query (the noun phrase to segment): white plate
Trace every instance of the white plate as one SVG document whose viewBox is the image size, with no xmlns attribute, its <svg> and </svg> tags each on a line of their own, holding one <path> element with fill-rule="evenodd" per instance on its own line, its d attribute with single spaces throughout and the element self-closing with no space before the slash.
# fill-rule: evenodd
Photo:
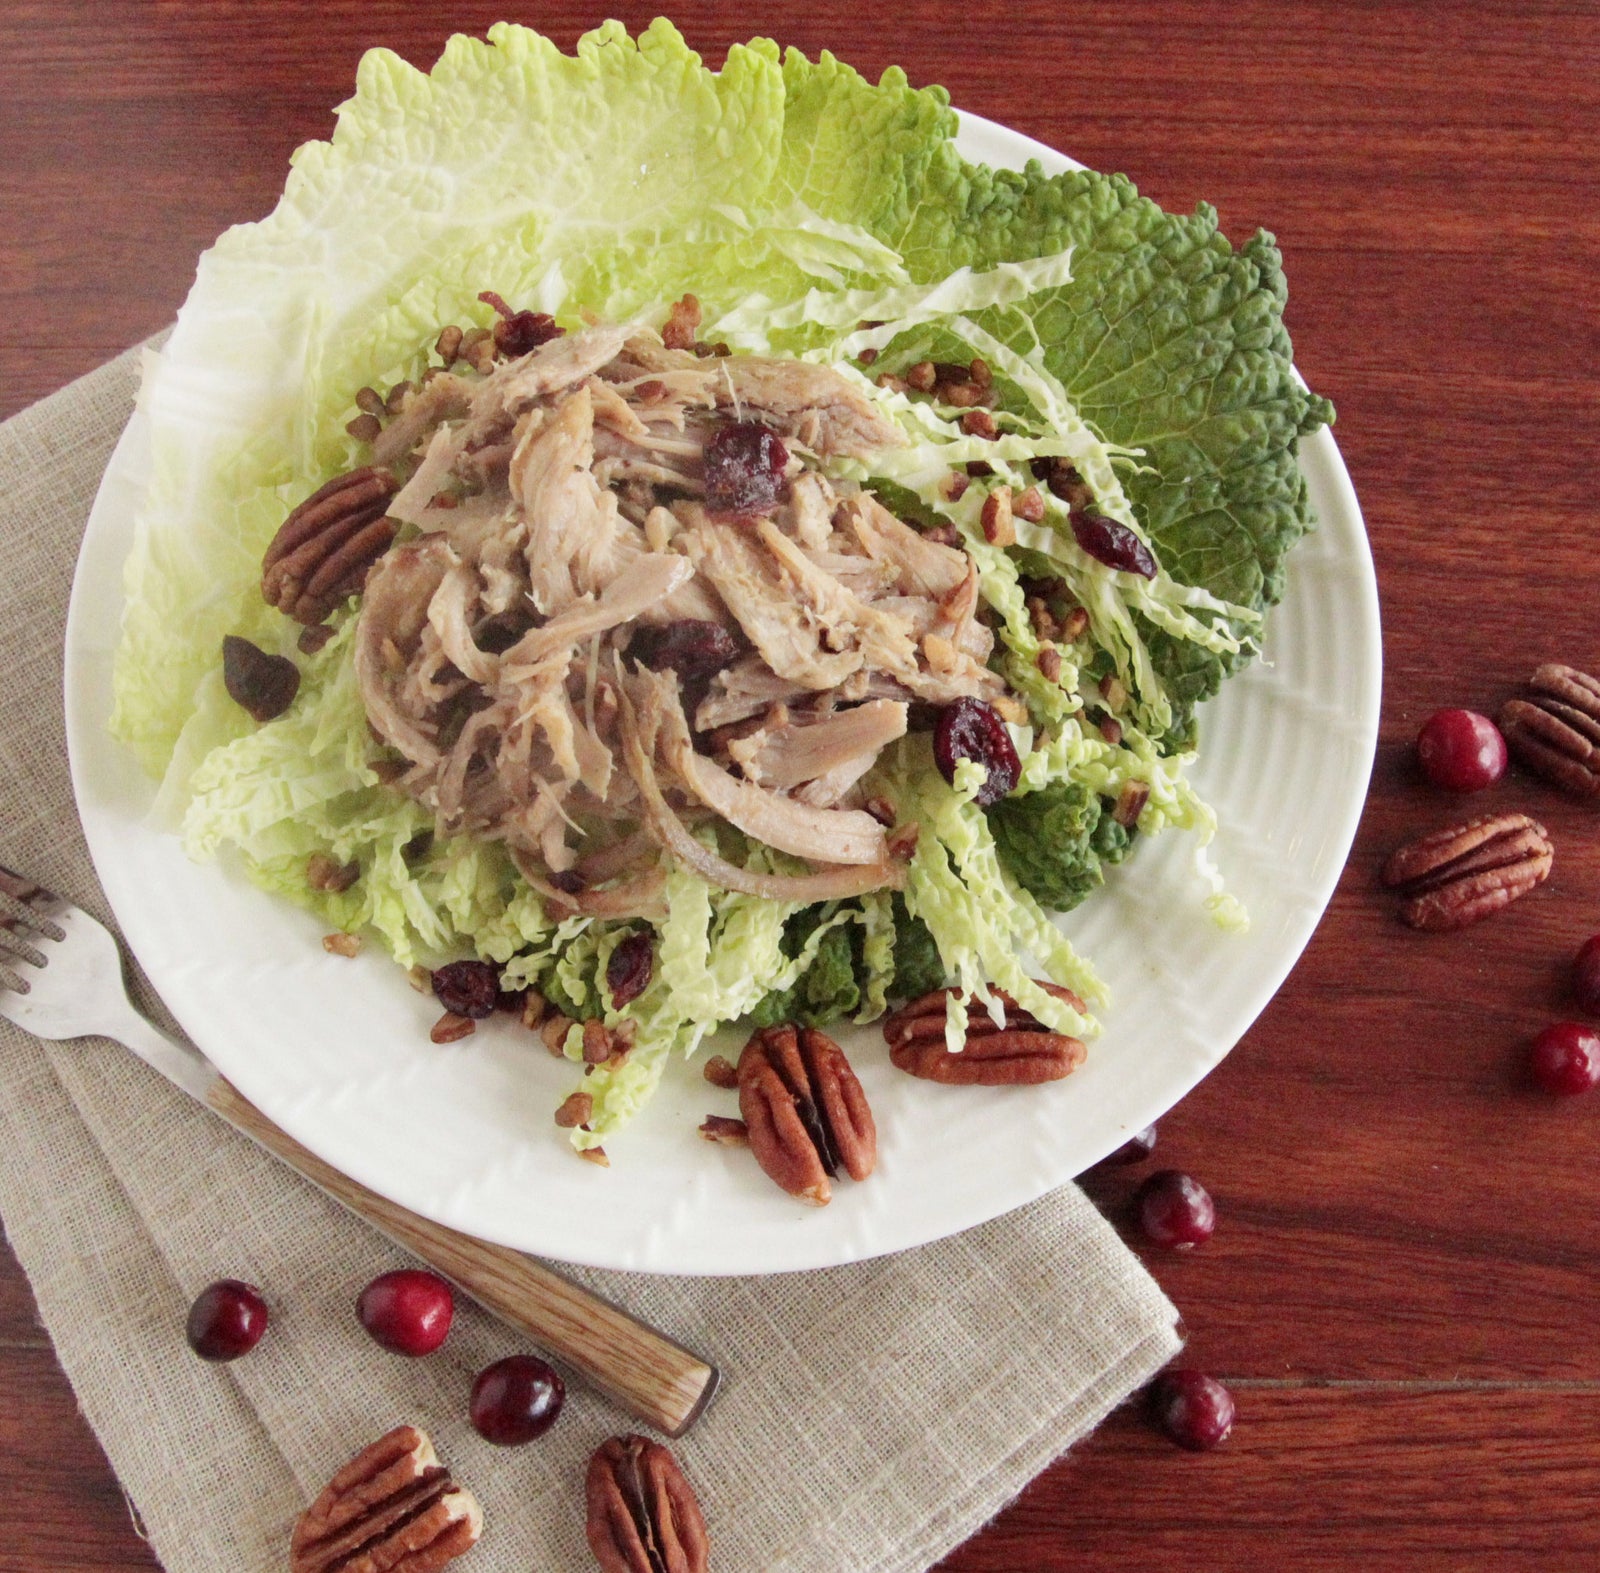
<svg viewBox="0 0 1600 1573">
<path fill-rule="evenodd" d="M 1382 673 L 1375 578 L 1357 501 L 1331 435 L 1321 430 L 1300 449 L 1320 528 L 1292 554 L 1285 600 L 1270 621 L 1264 657 L 1204 710 L 1204 750 L 1193 781 L 1222 817 L 1213 855 L 1253 918 L 1248 936 L 1224 936 L 1202 914 L 1189 837 L 1174 831 L 1147 845 L 1064 925 L 1116 994 L 1085 1067 L 1062 1083 L 1027 1089 L 943 1088 L 895 1072 L 875 1029 L 844 1034 L 880 1129 L 878 1170 L 867 1184 L 842 1183 L 826 1210 L 801 1207 L 764 1180 L 747 1152 L 706 1145 L 695 1132 L 707 1112 L 734 1113 L 732 1098 L 707 1086 L 697 1064 L 673 1066 L 647 1112 L 611 1145 L 609 1171 L 577 1161 L 550 1121 L 573 1076 L 531 1034 L 500 1020 L 456 1047 L 429 1043 L 438 1006 L 410 989 L 389 959 L 370 950 L 352 962 L 323 952 L 319 922 L 222 867 L 190 864 L 173 836 L 145 822 L 154 789 L 106 729 L 124 562 L 149 463 L 148 431 L 137 415 L 119 443 L 89 521 L 73 590 L 66 645 L 67 730 L 77 799 L 97 870 L 127 939 L 187 1033 L 251 1100 L 314 1152 L 371 1188 L 439 1222 L 548 1257 L 619 1269 L 706 1274 L 764 1273 L 827 1266 L 915 1246 L 986 1221 L 1067 1181 L 1168 1109 L 1225 1056 L 1278 988 L 1305 946 L 1333 890 L 1353 838 L 1373 759 Z M 1060 154 L 1006 129 L 965 116 L 960 145 L 969 158 L 1016 167 L 1035 156 L 1051 171 L 1071 167 Z"/>
</svg>

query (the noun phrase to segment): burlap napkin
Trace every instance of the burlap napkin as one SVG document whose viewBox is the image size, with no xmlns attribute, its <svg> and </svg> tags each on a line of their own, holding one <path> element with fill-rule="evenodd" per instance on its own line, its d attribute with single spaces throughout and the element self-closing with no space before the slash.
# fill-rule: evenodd
<svg viewBox="0 0 1600 1573">
<path fill-rule="evenodd" d="M 470 1565 L 479 1573 L 592 1568 L 582 1533 L 581 1483 L 587 1454 L 628 1419 L 581 1388 L 548 1438 L 515 1452 L 485 1445 L 465 1422 L 472 1373 L 518 1345 L 502 1326 L 467 1306 L 443 1351 L 416 1363 L 384 1354 L 357 1327 L 351 1302 L 366 1279 L 399 1262 L 395 1249 L 112 1045 L 96 1041 L 47 1047 L 0 1021 L 0 1212 L 81 1404 L 170 1573 L 223 1573 L 284 1568 L 288 1528 L 305 1503 L 354 1449 L 403 1419 L 422 1424 L 485 1507 L 486 1531 Z M 1006 1218 L 921 1250 L 836 1270 L 758 1279 L 714 1280 L 574 1273 L 723 1367 L 725 1386 L 709 1415 L 675 1448 L 708 1511 L 715 1567 L 727 1573 L 898 1573 L 925 1568 L 968 1536 L 1177 1350 L 1173 1308 L 1078 1190 L 1068 1187 Z M 0 427 L 0 858 L 109 918 L 88 860 L 69 791 L 61 710 L 61 639 L 71 574 L 87 511 L 136 389 L 131 352 Z M 181 1326 L 191 1295 L 216 1276 L 243 1276 L 264 1286 L 275 1310 L 267 1341 L 247 1360 L 208 1367 L 186 1351 Z"/>
</svg>

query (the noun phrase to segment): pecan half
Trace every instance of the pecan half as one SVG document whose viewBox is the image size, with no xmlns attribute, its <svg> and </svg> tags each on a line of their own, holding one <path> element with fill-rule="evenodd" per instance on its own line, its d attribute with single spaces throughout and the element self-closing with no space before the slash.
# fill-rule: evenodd
<svg viewBox="0 0 1600 1573">
<path fill-rule="evenodd" d="M 586 1478 L 586 1538 L 604 1573 L 707 1573 L 709 1544 L 704 1517 L 694 1492 L 669 1449 L 637 1434 L 608 1439 L 591 1457 Z"/>
<path fill-rule="evenodd" d="M 1520 762 L 1547 780 L 1581 797 L 1600 796 L 1600 680 L 1569 666 L 1549 662 L 1537 668 L 1529 682 L 1533 698 L 1512 700 L 1504 706 L 1498 719 L 1508 746 Z"/>
<path fill-rule="evenodd" d="M 1492 914 L 1538 885 L 1549 875 L 1554 851 L 1545 828 L 1524 814 L 1506 812 L 1482 817 L 1435 832 L 1402 846 L 1387 860 L 1382 880 L 1404 898 L 1399 913 L 1405 923 L 1420 930 L 1441 931 L 1461 928 Z"/>
<path fill-rule="evenodd" d="M 784 1024 L 757 1031 L 744 1048 L 738 1066 L 740 1112 L 748 1128 L 751 1149 L 764 1172 L 788 1193 L 814 1206 L 826 1205 L 832 1194 L 830 1181 L 842 1166 L 854 1180 L 863 1180 L 873 1171 L 876 1155 L 875 1124 L 859 1081 L 838 1043 L 816 1029 Z"/>
<path fill-rule="evenodd" d="M 995 991 L 1004 1008 L 1005 1027 L 998 1027 L 981 1004 L 972 1008 L 963 1051 L 952 1054 L 945 1044 L 946 1006 L 951 990 L 939 989 L 907 1003 L 885 1019 L 883 1029 L 893 1064 L 916 1077 L 951 1085 L 1032 1085 L 1064 1078 L 1082 1064 L 1087 1052 L 1081 1040 L 1048 1029 L 1007 994 Z M 1040 986 L 1081 1013 L 1086 1009 L 1084 1002 L 1068 988 L 1041 980 Z"/>
<path fill-rule="evenodd" d="M 383 514 L 397 484 L 388 471 L 368 466 L 336 477 L 301 502 L 285 519 L 264 556 L 261 586 L 264 600 L 305 625 L 317 624 L 360 587 L 368 570 L 393 541 L 398 526 Z"/>
<path fill-rule="evenodd" d="M 343 1467 L 294 1527 L 290 1549 L 290 1573 L 433 1573 L 472 1547 L 481 1533 L 482 1513 L 473 1495 L 453 1483 L 426 1434 L 411 1426 L 400 1426 L 369 1446 Z"/>
</svg>

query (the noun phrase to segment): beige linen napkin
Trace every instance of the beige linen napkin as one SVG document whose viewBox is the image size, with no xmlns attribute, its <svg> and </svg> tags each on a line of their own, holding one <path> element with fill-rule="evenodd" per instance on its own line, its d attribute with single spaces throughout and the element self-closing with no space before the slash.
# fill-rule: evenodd
<svg viewBox="0 0 1600 1573">
<path fill-rule="evenodd" d="M 594 1565 L 582 1539 L 582 1477 L 588 1453 L 628 1418 L 580 1387 L 549 1437 L 521 1450 L 495 1450 L 471 1432 L 464 1411 L 473 1372 L 520 1345 L 501 1325 L 466 1305 L 444 1350 L 423 1362 L 387 1356 L 364 1336 L 351 1310 L 360 1285 L 402 1259 L 394 1248 L 163 1082 L 125 1051 L 100 1041 L 47 1047 L 0 1021 L 0 1214 L 82 1406 L 170 1573 L 234 1573 L 285 1568 L 288 1528 L 305 1503 L 356 1448 L 404 1419 L 422 1425 L 485 1508 L 486 1532 L 469 1565 L 479 1573 L 577 1573 Z M 938 1561 L 1172 1356 L 1178 1346 L 1173 1307 L 1074 1186 L 1004 1218 L 921 1250 L 835 1270 L 768 1278 L 705 1280 L 575 1271 L 574 1275 L 723 1366 L 725 1387 L 707 1417 L 675 1448 L 705 1505 L 721 1573 L 908 1573 Z M 0 859 L 108 918 L 78 826 L 68 781 L 61 707 L 62 626 L 79 538 L 103 468 L 131 407 L 138 366 L 133 351 L 0 427 Z M 181 1329 L 191 1295 L 219 1275 L 261 1283 L 275 1309 L 267 1340 L 247 1360 L 217 1368 L 190 1356 Z"/>
</svg>

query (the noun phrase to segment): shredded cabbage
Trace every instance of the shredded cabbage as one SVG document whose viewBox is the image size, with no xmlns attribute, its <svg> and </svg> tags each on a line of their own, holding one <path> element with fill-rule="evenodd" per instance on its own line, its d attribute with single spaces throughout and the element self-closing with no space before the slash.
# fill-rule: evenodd
<svg viewBox="0 0 1600 1573">
<path fill-rule="evenodd" d="M 1281 594 L 1283 555 L 1311 522 L 1294 446 L 1332 412 L 1294 379 L 1281 319 L 1284 285 L 1270 235 L 1230 248 L 1209 209 L 1166 215 L 1119 176 L 990 171 L 959 159 L 947 97 L 889 70 L 875 86 L 826 54 L 817 62 L 757 39 L 710 73 L 670 24 L 657 20 L 636 39 L 608 21 L 565 56 L 537 32 L 507 24 L 450 43 L 430 74 L 370 50 L 330 142 L 302 146 L 274 214 L 229 231 L 205 257 L 176 332 L 145 378 L 155 477 L 139 514 L 115 679 L 114 729 L 163 782 L 158 802 L 196 858 L 236 854 L 256 881 L 348 929 L 371 928 L 406 966 L 472 953 L 500 964 L 505 988 L 538 988 L 569 1015 L 632 1023 L 632 1051 L 582 1075 L 594 1112 L 573 1142 L 595 1147 L 638 1113 L 673 1057 L 693 1053 L 713 1028 L 793 993 L 870 1022 L 906 980 L 953 979 L 946 1038 L 958 1050 L 971 1008 L 995 1011 L 1000 988 L 1059 1031 L 1091 1035 L 1110 995 L 1019 878 L 1016 845 L 974 804 L 975 765 L 943 781 L 922 737 L 903 739 L 864 782 L 920 831 L 904 890 L 806 909 L 716 889 L 682 868 L 670 871 L 649 988 L 621 1011 L 603 984 L 606 959 L 635 925 L 550 915 L 498 844 L 441 836 L 423 810 L 372 771 L 346 608 L 287 715 L 256 729 L 225 694 L 217 665 L 224 633 L 292 655 L 292 629 L 257 593 L 261 554 L 289 507 L 358 454 L 345 429 L 357 390 L 417 376 L 440 323 L 488 324 L 483 288 L 573 325 L 587 312 L 622 320 L 693 290 L 708 310 L 707 334 L 742 350 L 797 355 L 834 365 L 907 432 L 907 447 L 832 472 L 875 489 L 900 513 L 960 531 L 997 634 L 996 665 L 1029 708 L 1017 795 L 1079 792 L 1085 824 L 1134 782 L 1150 793 L 1121 843 L 1175 826 L 1195 833 L 1208 910 L 1227 928 L 1247 921 L 1206 855 L 1216 818 L 1187 782 L 1193 705 L 1255 651 L 1264 610 Z M 1161 567 L 1152 580 L 1106 568 L 1078 548 L 1064 503 L 1035 479 L 1050 460 L 1070 463 L 1102 512 L 1140 534 Z M 977 358 L 994 378 L 996 438 L 965 429 L 961 411 L 909 396 L 890 379 L 920 361 Z M 983 538 L 983 498 L 997 485 L 1040 492 L 1043 518 L 1017 520 L 1014 547 Z M 1081 635 L 1047 638 L 1032 600 L 1041 582 L 1088 618 Z M 305 870 L 313 853 L 360 868 L 346 891 L 312 890 Z M 1101 857 L 1086 838 L 1063 882 L 1099 878 Z M 1035 968 L 1085 1000 L 1081 1013 L 1037 985 Z M 751 868 L 782 868 L 780 855 L 749 845 L 737 853 Z M 981 463 L 989 470 L 962 491 L 950 482 Z"/>
</svg>

